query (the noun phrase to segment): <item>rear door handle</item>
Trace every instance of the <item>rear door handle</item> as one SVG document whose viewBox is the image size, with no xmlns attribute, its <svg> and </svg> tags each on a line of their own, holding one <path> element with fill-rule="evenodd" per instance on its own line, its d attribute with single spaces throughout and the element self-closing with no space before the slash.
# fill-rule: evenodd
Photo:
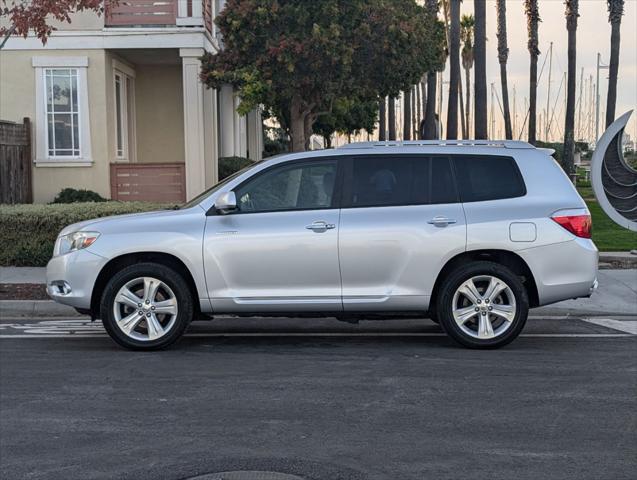
<svg viewBox="0 0 637 480">
<path fill-rule="evenodd" d="M 311 224 L 306 226 L 305 228 L 310 230 L 317 231 L 322 231 L 326 230 L 333 229 L 335 228 L 335 224 L 331 224 L 327 223 L 324 221 L 315 221 Z"/>
<path fill-rule="evenodd" d="M 427 222 L 429 224 L 431 224 L 437 227 L 444 227 L 448 225 L 457 223 L 457 221 L 443 216 L 437 216 Z"/>
</svg>

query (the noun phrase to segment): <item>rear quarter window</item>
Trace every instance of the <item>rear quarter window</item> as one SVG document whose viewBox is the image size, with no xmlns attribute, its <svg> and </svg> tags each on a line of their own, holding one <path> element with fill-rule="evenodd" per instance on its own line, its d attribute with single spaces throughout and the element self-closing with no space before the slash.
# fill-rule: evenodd
<svg viewBox="0 0 637 480">
<path fill-rule="evenodd" d="M 460 196 L 463 202 L 472 202 L 505 199 L 519 197 L 526 195 L 526 188 L 522 176 L 514 159 L 510 157 L 498 156 L 464 155 L 457 156 L 453 159 Z"/>
</svg>

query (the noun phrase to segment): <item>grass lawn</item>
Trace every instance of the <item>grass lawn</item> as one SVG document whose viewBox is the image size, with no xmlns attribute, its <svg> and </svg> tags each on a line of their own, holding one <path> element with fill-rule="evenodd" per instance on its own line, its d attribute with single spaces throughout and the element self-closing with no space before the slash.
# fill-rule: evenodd
<svg viewBox="0 0 637 480">
<path fill-rule="evenodd" d="M 632 249 L 637 249 L 637 232 L 632 232 L 614 223 L 603 211 L 596 200 L 585 199 L 592 216 L 592 238 L 600 251 L 628 251 Z"/>
</svg>

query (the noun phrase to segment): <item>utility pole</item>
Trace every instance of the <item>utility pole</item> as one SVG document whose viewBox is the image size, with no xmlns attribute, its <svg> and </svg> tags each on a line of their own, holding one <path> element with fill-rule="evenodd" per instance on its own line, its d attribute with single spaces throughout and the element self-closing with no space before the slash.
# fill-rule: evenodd
<svg viewBox="0 0 637 480">
<path fill-rule="evenodd" d="M 601 55 L 598 51 L 597 56 L 597 65 L 596 96 L 596 100 L 595 123 L 595 145 L 599 137 L 599 110 L 600 98 L 599 89 L 600 77 L 599 79 L 600 73 L 600 69 L 609 69 L 609 65 L 603 65 L 601 62 Z"/>
<path fill-rule="evenodd" d="M 549 55 L 549 65 L 548 82 L 547 99 L 547 103 L 545 119 L 549 118 L 550 102 L 551 81 L 552 73 L 552 62 L 553 46 L 553 42 L 550 42 Z M 545 121 L 545 141 L 548 142 L 548 136 L 549 135 L 548 128 L 548 122 Z"/>
</svg>

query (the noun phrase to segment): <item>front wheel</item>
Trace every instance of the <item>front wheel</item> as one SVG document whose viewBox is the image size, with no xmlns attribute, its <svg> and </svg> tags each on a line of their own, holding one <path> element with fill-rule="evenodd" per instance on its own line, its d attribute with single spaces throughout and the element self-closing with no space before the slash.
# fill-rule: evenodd
<svg viewBox="0 0 637 480">
<path fill-rule="evenodd" d="M 137 350 L 152 350 L 164 348 L 174 343 L 180 338 L 193 317 L 193 299 L 187 283 L 179 273 L 163 265 L 151 263 L 138 263 L 125 268 L 113 276 L 104 290 L 101 301 L 101 315 L 105 329 L 114 341 L 124 347 Z"/>
<path fill-rule="evenodd" d="M 440 322 L 447 334 L 460 344 L 470 348 L 496 348 L 506 345 L 517 337 L 526 323 L 529 308 L 528 295 L 519 277 L 507 268 L 499 264 L 484 261 L 471 263 L 455 270 L 446 279 L 437 300 L 436 308 Z"/>
</svg>

